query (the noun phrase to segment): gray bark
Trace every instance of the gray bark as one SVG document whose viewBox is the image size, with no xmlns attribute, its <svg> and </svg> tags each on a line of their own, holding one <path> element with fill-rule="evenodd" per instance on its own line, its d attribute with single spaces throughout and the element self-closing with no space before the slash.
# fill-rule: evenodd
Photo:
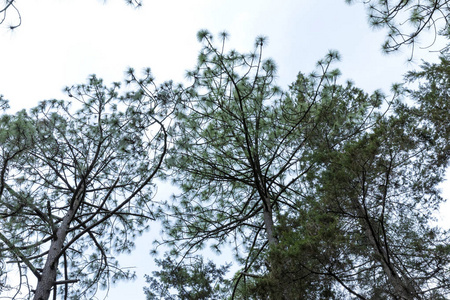
<svg viewBox="0 0 450 300">
<path fill-rule="evenodd" d="M 268 197 L 263 197 L 262 199 L 264 207 L 263 213 L 264 215 L 264 220 L 266 232 L 269 244 L 270 245 L 274 245 L 278 244 L 278 240 L 275 235 L 274 232 L 274 228 L 273 215 L 270 200 Z"/>
<path fill-rule="evenodd" d="M 403 300 L 412 300 L 421 299 L 411 282 L 411 279 L 402 277 L 397 272 L 391 258 L 386 249 L 376 235 L 374 227 L 365 209 L 356 198 L 353 202 L 356 207 L 357 213 L 360 218 L 365 234 L 369 241 L 382 266 L 383 270 L 387 276 L 388 280 L 394 289 L 396 294 Z"/>
<path fill-rule="evenodd" d="M 82 200 L 84 195 L 84 184 L 80 184 L 71 206 L 60 225 L 54 234 L 47 257 L 47 259 L 38 282 L 33 300 L 48 300 L 52 289 L 55 285 L 59 259 L 62 253 L 62 251 L 69 227 Z"/>
</svg>

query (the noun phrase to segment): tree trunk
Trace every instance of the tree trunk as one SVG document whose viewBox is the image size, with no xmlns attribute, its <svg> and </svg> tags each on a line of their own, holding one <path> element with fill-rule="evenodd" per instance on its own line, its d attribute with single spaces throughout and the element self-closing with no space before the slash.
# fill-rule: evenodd
<svg viewBox="0 0 450 300">
<path fill-rule="evenodd" d="M 267 237 L 269 244 L 270 245 L 274 245 L 278 244 L 278 240 L 274 233 L 274 226 L 272 210 L 270 199 L 267 197 L 262 197 L 263 204 L 263 208 L 264 220 Z"/>
<path fill-rule="evenodd" d="M 69 219 L 67 214 L 58 230 L 57 229 L 56 237 L 52 240 L 51 244 L 45 265 L 42 272 L 41 277 L 38 282 L 34 298 L 34 300 L 45 300 L 49 299 L 50 294 L 51 290 L 54 285 L 56 281 L 57 270 L 58 266 L 58 262 L 66 235 L 69 223 L 68 221 Z"/>
<path fill-rule="evenodd" d="M 70 224 L 73 219 L 78 208 L 84 196 L 84 184 L 80 184 L 78 189 L 73 199 L 71 207 L 63 219 L 52 240 L 45 265 L 40 278 L 39 278 L 35 293 L 34 300 L 48 300 L 50 295 L 51 289 L 55 286 L 58 267 L 58 261 L 61 256 L 64 243 Z"/>
<path fill-rule="evenodd" d="M 370 229 L 365 228 L 365 231 L 368 238 L 377 255 L 381 258 L 379 260 L 381 263 L 384 271 L 389 281 L 395 290 L 397 295 L 403 299 L 408 300 L 419 299 L 416 292 L 409 282 L 404 282 L 404 281 L 395 270 L 393 264 L 389 263 L 388 256 L 385 249 L 376 240 Z"/>
<path fill-rule="evenodd" d="M 354 203 L 357 209 L 357 213 L 360 218 L 366 236 L 371 244 L 374 251 L 379 258 L 381 264 L 384 272 L 387 276 L 388 280 L 398 296 L 403 300 L 409 300 L 420 299 L 415 289 L 408 278 L 402 278 L 395 269 L 394 265 L 391 261 L 386 249 L 379 240 L 374 230 L 375 230 L 371 221 L 365 209 L 357 200 L 353 200 Z"/>
</svg>

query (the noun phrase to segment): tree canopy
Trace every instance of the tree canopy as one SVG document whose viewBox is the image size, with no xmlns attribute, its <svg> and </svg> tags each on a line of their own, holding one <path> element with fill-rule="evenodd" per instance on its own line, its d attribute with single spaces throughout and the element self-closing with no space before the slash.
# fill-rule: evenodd
<svg viewBox="0 0 450 300">
<path fill-rule="evenodd" d="M 262 58 L 263 37 L 257 39 L 254 52 L 241 54 L 233 50 L 226 52 L 226 34 L 222 34 L 220 43 L 215 44 L 208 31 L 201 31 L 198 35 L 204 46 L 200 53 L 197 68 L 187 74 L 194 80 L 193 85 L 185 90 L 185 103 L 176 110 L 176 123 L 171 132 L 175 142 L 167 161 L 167 176 L 183 190 L 159 212 L 169 239 L 161 242 L 171 246 L 172 254 L 185 256 L 202 249 L 206 244 L 219 251 L 224 244 L 232 244 L 240 269 L 233 279 L 231 298 L 272 299 L 350 299 L 393 299 L 445 298 L 450 288 L 446 278 L 450 259 L 446 242 L 447 233 L 431 226 L 432 215 L 443 201 L 436 187 L 441 180 L 449 159 L 441 152 L 448 147 L 448 137 L 442 139 L 428 110 L 436 105 L 401 86 L 395 86 L 390 99 L 379 92 L 369 96 L 350 82 L 339 84 L 339 71 L 331 67 L 340 56 L 333 51 L 317 64 L 318 70 L 307 76 L 301 73 L 286 92 L 274 86 L 275 64 Z M 412 95 L 420 107 L 409 106 L 401 99 Z M 411 73 L 410 78 L 424 76 L 424 73 Z"/>
<path fill-rule="evenodd" d="M 424 62 L 419 70 L 406 73 L 403 83 L 393 85 L 389 95 L 376 91 L 370 94 L 349 81 L 342 80 L 336 65 L 340 59 L 338 51 L 329 51 L 310 73 L 300 72 L 288 88 L 277 87 L 277 67 L 273 60 L 264 58 L 265 37 L 258 37 L 249 54 L 229 49 L 225 32 L 216 37 L 201 29 L 197 38 L 202 45 L 195 68 L 186 73 L 189 84 L 175 86 L 171 81 L 157 86 L 148 68 L 140 79 L 131 68 L 127 74 L 126 89 L 119 83 L 106 84 L 94 75 L 87 82 L 64 89 L 70 101 L 46 99 L 33 108 L 9 114 L 7 101 L 0 96 L 0 293 L 12 299 L 93 299 L 99 289 L 108 289 L 111 283 L 134 278 L 135 274 L 120 265 L 115 255 L 132 252 L 136 237 L 149 229 L 150 221 L 160 221 L 163 231 L 156 239 L 154 253 L 161 248 L 168 251 L 154 260 L 159 269 L 146 276 L 145 296 L 149 299 L 448 299 L 450 295 L 450 232 L 441 228 L 434 219 L 444 201 L 439 186 L 444 180 L 450 157 L 450 59 L 447 45 L 437 63 Z M 448 40 L 450 34 L 448 21 L 449 1 L 438 0 L 414 1 L 365 0 L 371 25 L 389 29 L 383 49 L 388 53 L 406 45 L 414 47 L 423 31 L 430 28 Z M 218 253 L 230 247 L 235 264 L 217 265 L 203 256 L 206 246 Z M 17 16 L 13 29 L 21 25 L 21 16 L 14 0 L 2 1 L 0 24 Z M 170 181 L 177 193 L 161 203 L 154 203 L 157 178 Z M 141 1 L 125 0 L 130 4 L 140 7 Z"/>
<path fill-rule="evenodd" d="M 151 200 L 153 195 L 153 181 L 161 165 L 167 149 L 167 134 L 164 122 L 171 112 L 167 92 L 171 90 L 169 84 L 158 88 L 134 91 L 119 95 L 120 83 L 115 83 L 108 87 L 103 84 L 102 80 L 92 76 L 87 83 L 67 88 L 68 95 L 77 102 L 73 103 L 56 100 L 43 101 L 36 107 L 27 112 L 23 110 L 13 115 L 3 114 L 0 120 L 0 137 L 1 141 L 0 198 L 1 205 L 0 220 L 0 243 L 3 267 L 3 292 L 9 291 L 12 297 L 27 294 L 37 299 L 48 299 L 50 291 L 79 299 L 91 299 L 99 287 L 107 288 L 110 281 L 132 278 L 134 274 L 120 268 L 114 256 L 118 253 L 127 252 L 134 248 L 133 239 L 148 228 L 147 221 L 152 218 Z M 14 276 L 7 274 L 15 270 L 19 272 L 18 282 L 14 282 Z M 38 282 L 34 291 L 29 290 L 34 280 Z M 131 81 L 140 84 L 131 71 Z M 152 81 L 148 72 L 147 84 Z M 34 279 L 28 278 L 31 272 Z"/>
<path fill-rule="evenodd" d="M 92 75 L 87 83 L 66 88 L 67 96 L 76 101 L 46 100 L 30 110 L 7 114 L 8 102 L 1 97 L 0 140 L 0 203 L 1 292 L 16 298 L 48 299 L 50 295 L 76 299 L 91 299 L 99 288 L 108 288 L 110 281 L 133 278 L 133 273 L 120 267 L 114 255 L 132 251 L 134 238 L 148 228 L 149 220 L 161 220 L 164 231 L 156 246 L 169 246 L 167 257 L 155 261 L 161 269 L 146 278 L 149 285 L 143 290 L 149 299 L 447 299 L 450 293 L 449 269 L 450 261 L 449 233 L 433 224 L 434 215 L 444 201 L 438 188 L 449 162 L 449 59 L 444 54 L 438 64 L 424 63 L 421 70 L 407 73 L 404 84 L 395 84 L 389 97 L 378 91 L 369 95 L 349 81 L 341 81 L 339 70 L 334 68 L 340 54 L 331 50 L 310 74 L 299 73 L 295 81 L 285 91 L 275 85 L 276 65 L 263 57 L 264 37 L 257 37 L 252 53 L 244 54 L 227 49 L 227 34 L 223 32 L 217 42 L 208 31 L 199 31 L 198 38 L 202 45 L 196 68 L 186 73 L 192 81 L 190 87 L 176 86 L 169 82 L 157 87 L 149 69 L 139 79 L 131 69 L 125 82 L 134 86 L 121 93 L 121 84 L 104 85 L 102 80 Z M 231 265 L 217 266 L 200 255 L 205 245 L 218 252 L 230 245 L 238 266 L 232 278 L 227 275 Z M 158 177 L 172 181 L 181 191 L 158 207 L 153 204 L 154 188 L 153 179 Z"/>
</svg>

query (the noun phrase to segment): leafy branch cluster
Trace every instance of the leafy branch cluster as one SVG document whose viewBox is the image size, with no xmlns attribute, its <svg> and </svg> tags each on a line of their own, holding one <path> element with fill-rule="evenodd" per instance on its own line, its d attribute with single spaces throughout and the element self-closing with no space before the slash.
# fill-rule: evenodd
<svg viewBox="0 0 450 300">
<path fill-rule="evenodd" d="M 422 32 L 428 30 L 432 30 L 434 37 L 434 41 L 426 47 L 431 47 L 435 42 L 438 35 L 443 35 L 446 39 L 450 37 L 450 1 L 446 0 L 365 0 L 360 1 L 354 0 L 346 0 L 347 3 L 362 2 L 367 6 L 368 16 L 370 25 L 376 28 L 388 28 L 388 34 L 385 42 L 382 46 L 383 50 L 387 52 L 397 51 L 404 45 L 412 45 L 412 58 L 414 51 L 414 47 L 417 43 Z M 440 51 L 444 52 L 447 51 L 449 47 L 448 45 Z"/>
</svg>

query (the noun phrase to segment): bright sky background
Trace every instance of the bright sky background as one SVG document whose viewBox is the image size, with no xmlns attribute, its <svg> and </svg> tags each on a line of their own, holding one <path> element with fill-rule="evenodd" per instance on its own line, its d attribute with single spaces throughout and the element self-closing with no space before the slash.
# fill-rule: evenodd
<svg viewBox="0 0 450 300">
<path fill-rule="evenodd" d="M 413 64 L 407 62 L 411 50 L 406 48 L 396 55 L 382 55 L 381 48 L 385 32 L 372 30 L 368 25 L 364 8 L 360 5 L 347 6 L 344 0 L 233 0 L 144 0 L 144 6 L 137 11 L 126 5 L 123 0 L 110 0 L 105 3 L 95 0 L 41 0 L 37 1 L 17 1 L 23 22 L 21 26 L 12 32 L 7 30 L 5 24 L 0 29 L 0 93 L 10 100 L 11 112 L 36 105 L 38 101 L 46 99 L 68 99 L 62 91 L 63 87 L 86 82 L 87 75 L 96 74 L 107 82 L 122 81 L 128 66 L 138 70 L 149 66 L 158 83 L 171 79 L 175 82 L 184 82 L 186 70 L 194 68 L 200 45 L 195 37 L 199 29 L 208 29 L 213 35 L 225 30 L 230 34 L 229 45 L 242 53 L 252 50 L 255 38 L 260 35 L 269 37 L 264 56 L 273 58 L 278 66 L 278 85 L 285 87 L 294 81 L 298 72 L 309 73 L 314 70 L 315 63 L 331 49 L 339 50 L 343 61 L 336 65 L 342 72 L 342 79 L 351 79 L 359 87 L 370 93 L 379 88 L 388 93 L 392 83 L 401 81 L 404 72 L 418 67 L 422 58 L 428 61 L 437 61 L 438 54 L 416 48 Z M 122 260 L 121 266 L 135 266 L 139 278 L 134 282 L 123 282 L 109 292 L 109 299 L 146 299 L 142 289 L 145 284 L 142 274 L 150 274 L 154 259 L 148 255 L 152 241 L 158 231 L 153 230 L 138 240 L 136 252 Z M 159 198 L 168 197 L 171 192 L 169 187 L 159 189 Z"/>
</svg>

